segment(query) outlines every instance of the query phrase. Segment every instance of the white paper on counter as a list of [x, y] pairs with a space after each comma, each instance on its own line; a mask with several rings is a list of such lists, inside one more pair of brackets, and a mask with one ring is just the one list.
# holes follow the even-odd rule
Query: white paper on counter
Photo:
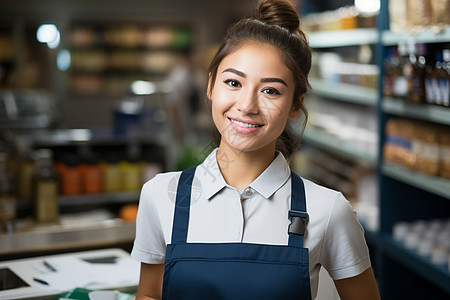
[[139, 270], [140, 266], [137, 261], [129, 257], [118, 257], [115, 263], [106, 264], [96, 263], [89, 263], [79, 258], [69, 256], [46, 259], [46, 261], [58, 271], [38, 275], [34, 277], [48, 283], [49, 287], [62, 291], [66, 291], [78, 287], [90, 288], [100, 286], [117, 286], [129, 283], [136, 284], [139, 279]]

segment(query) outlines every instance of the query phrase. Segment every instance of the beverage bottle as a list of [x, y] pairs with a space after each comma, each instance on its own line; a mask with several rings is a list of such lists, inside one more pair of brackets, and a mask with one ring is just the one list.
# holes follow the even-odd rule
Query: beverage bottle
[[58, 191], [58, 177], [53, 165], [53, 152], [49, 149], [41, 149], [36, 151], [36, 165], [33, 177], [33, 211], [35, 220], [40, 223], [49, 223], [58, 221], [59, 214]]
[[444, 62], [442, 66], [443, 74], [441, 78], [441, 81], [439, 85], [441, 95], [442, 105], [446, 107], [450, 107], [450, 48], [448, 49], [444, 49], [443, 52], [443, 60]]
[[105, 159], [102, 165], [103, 183], [103, 187], [104, 191], [108, 193], [121, 191], [122, 187], [122, 179], [121, 172], [119, 164], [119, 157], [117, 153], [113, 152], [110, 152], [105, 155]]
[[414, 52], [410, 53], [409, 58], [409, 62], [412, 67], [410, 71], [411, 72], [408, 77], [408, 89], [407, 100], [412, 102], [421, 103], [425, 102], [425, 75], [426, 59], [425, 55], [426, 53], [426, 49], [424, 44], [419, 44], [415, 47]]
[[7, 164], [8, 162], [6, 153], [0, 151], [0, 233], [12, 233], [14, 230], [15, 221], [17, 213], [17, 203], [16, 198], [14, 194], [13, 181], [8, 171]]
[[138, 191], [141, 187], [142, 180], [141, 177], [142, 173], [141, 173], [140, 150], [137, 144], [131, 144], [128, 148], [126, 158], [120, 162], [120, 166], [122, 182], [122, 189], [126, 191]]
[[102, 190], [102, 171], [100, 166], [98, 157], [92, 153], [85, 157], [81, 166], [81, 180], [82, 192], [87, 194], [91, 194], [100, 193]]
[[33, 154], [31, 147], [31, 143], [29, 139], [22, 136], [18, 136], [16, 142], [17, 151], [18, 159], [17, 166], [16, 183], [17, 187], [16, 192], [18, 198], [31, 201], [32, 193], [32, 177], [35, 165]]
[[81, 193], [81, 174], [79, 164], [79, 159], [77, 155], [73, 153], [68, 153], [64, 155], [62, 160], [62, 164], [60, 168], [60, 183], [61, 193], [64, 195], [73, 195]]
[[406, 53], [406, 44], [399, 44], [398, 48], [398, 52], [399, 56], [398, 55], [397, 60], [395, 63], [394, 81], [393, 92], [393, 96], [397, 98], [405, 99], [407, 95], [408, 91], [408, 84], [407, 75], [408, 77], [410, 72], [411, 66], [407, 62], [409, 61], [405, 59]]

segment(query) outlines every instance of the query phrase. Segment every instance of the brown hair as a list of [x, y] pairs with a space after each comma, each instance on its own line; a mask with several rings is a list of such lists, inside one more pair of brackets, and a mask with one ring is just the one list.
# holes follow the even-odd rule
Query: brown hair
[[[250, 18], [242, 19], [230, 27], [220, 45], [218, 51], [210, 64], [209, 71], [211, 82], [210, 88], [208, 92], [211, 94], [215, 83], [218, 68], [223, 59], [232, 53], [241, 45], [246, 42], [254, 41], [269, 44], [274, 46], [280, 50], [281, 57], [285, 64], [292, 72], [295, 83], [295, 88], [292, 107], [298, 107], [303, 111], [305, 120], [304, 120], [301, 133], [303, 133], [307, 121], [308, 113], [301, 99], [302, 95], [305, 94], [309, 87], [308, 76], [311, 66], [311, 51], [307, 41], [306, 35], [300, 30], [300, 18], [294, 5], [288, 0], [261, 0], [258, 5], [254, 17]], [[277, 140], [277, 150], [283, 153], [286, 158], [290, 159], [300, 145], [300, 138], [297, 138], [288, 124], [283, 132]]]

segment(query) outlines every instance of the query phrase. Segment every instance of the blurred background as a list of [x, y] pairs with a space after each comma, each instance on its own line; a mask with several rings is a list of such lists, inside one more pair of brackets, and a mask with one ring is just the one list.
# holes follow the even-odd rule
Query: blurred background
[[[204, 0], [149, 0], [109, 1], [3, 0], [0, 6], [0, 261], [41, 255], [114, 247], [130, 250], [134, 236], [134, 224], [141, 185], [159, 172], [181, 170], [201, 162], [216, 146], [213, 137], [215, 130], [205, 96], [208, 66], [228, 26], [242, 17], [250, 15], [257, 0], [208, 1]], [[450, 0], [298, 0], [294, 2], [302, 18], [301, 28], [307, 33], [313, 53], [313, 64], [310, 76], [311, 89], [306, 98], [309, 118], [302, 145], [290, 164], [302, 176], [343, 193], [355, 208], [365, 229], [375, 273], [384, 299], [416, 299], [421, 292], [424, 299], [447, 299], [450, 294], [449, 256], [450, 252], [450, 111], [449, 107], [450, 41]]]

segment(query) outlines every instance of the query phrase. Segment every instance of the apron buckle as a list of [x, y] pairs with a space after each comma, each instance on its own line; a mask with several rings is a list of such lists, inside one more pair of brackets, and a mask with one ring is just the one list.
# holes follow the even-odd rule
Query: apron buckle
[[289, 218], [291, 221], [291, 223], [288, 228], [288, 233], [290, 234], [291, 233], [304, 236], [306, 230], [306, 226], [309, 220], [309, 216], [308, 213], [299, 211], [290, 210], [289, 213]]

